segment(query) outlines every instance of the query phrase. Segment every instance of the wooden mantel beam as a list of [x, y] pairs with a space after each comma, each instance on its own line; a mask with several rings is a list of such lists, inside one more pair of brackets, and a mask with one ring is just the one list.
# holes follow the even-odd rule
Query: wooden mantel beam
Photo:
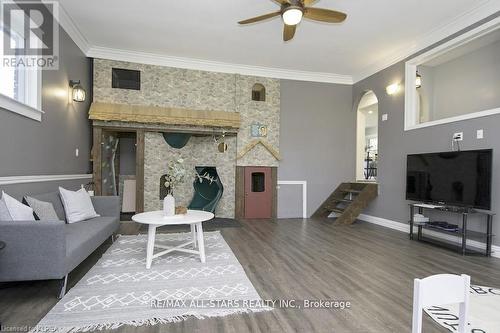
[[177, 108], [140, 105], [132, 105], [95, 102], [93, 102], [90, 108], [89, 115], [89, 119], [94, 120], [145, 123], [149, 123], [173, 125], [185, 125], [214, 127], [239, 128], [241, 122], [240, 117], [240, 113], [234, 112], [203, 110], [197, 110]]

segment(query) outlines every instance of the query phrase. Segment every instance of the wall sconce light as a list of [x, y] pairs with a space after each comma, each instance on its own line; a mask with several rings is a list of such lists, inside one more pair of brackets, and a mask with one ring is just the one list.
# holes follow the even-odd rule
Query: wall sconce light
[[415, 85], [417, 89], [421, 87], [422, 85], [422, 77], [417, 71], [416, 76], [416, 78]]
[[69, 85], [72, 89], [72, 97], [73, 101], [78, 102], [84, 102], [86, 98], [86, 93], [85, 89], [81, 86], [80, 81], [81, 80], [75, 81], [77, 80], [69, 80]]
[[399, 83], [395, 83], [386, 87], [386, 91], [388, 95], [393, 95], [397, 93], [400, 89], [400, 85]]

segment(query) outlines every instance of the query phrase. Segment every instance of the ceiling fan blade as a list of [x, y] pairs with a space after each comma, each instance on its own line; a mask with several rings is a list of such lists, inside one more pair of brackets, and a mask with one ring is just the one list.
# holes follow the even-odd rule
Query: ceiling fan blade
[[318, 21], [326, 22], [331, 23], [338, 23], [342, 22], [346, 19], [347, 15], [344, 13], [332, 10], [318, 8], [306, 7], [304, 13], [304, 17], [310, 19]]
[[281, 11], [276, 11], [278, 12], [275, 12], [259, 16], [244, 20], [237, 22], [240, 24], [246, 24], [253, 23], [261, 21], [277, 16], [281, 15]]
[[286, 25], [285, 23], [284, 28], [283, 35], [283, 39], [284, 41], [288, 41], [292, 39], [294, 36], [296, 29], [296, 25]]
[[309, 6], [318, 1], [316, 0], [302, 0], [304, 6]]
[[287, 0], [271, 0], [281, 5], [285, 5], [290, 4]]

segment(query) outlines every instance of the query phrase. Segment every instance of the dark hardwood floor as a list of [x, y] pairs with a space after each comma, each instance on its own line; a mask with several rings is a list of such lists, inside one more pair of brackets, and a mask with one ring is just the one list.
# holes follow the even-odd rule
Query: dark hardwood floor
[[[267, 332], [410, 332], [412, 305], [413, 279], [439, 273], [465, 273], [471, 275], [472, 283], [500, 288], [500, 260], [494, 258], [464, 257], [448, 250], [409, 240], [406, 234], [366, 223], [358, 222], [349, 226], [334, 225], [322, 220], [303, 220], [292, 219], [278, 221], [260, 220], [243, 221], [243, 228], [221, 228], [222, 234], [263, 299], [329, 299], [348, 300], [353, 304], [349, 310], [280, 309], [263, 313], [239, 315], [202, 320], [192, 319], [166, 325], [134, 327], [126, 326], [113, 332]], [[51, 308], [57, 301], [57, 281], [40, 281], [7, 285], [0, 288], [0, 322], [6, 326], [35, 325]], [[70, 276], [69, 286], [74, 285], [99, 258], [110, 244], [106, 243], [74, 271]], [[447, 332], [425, 317], [424, 332]], [[138, 229], [129, 223], [124, 229], [133, 232]]]

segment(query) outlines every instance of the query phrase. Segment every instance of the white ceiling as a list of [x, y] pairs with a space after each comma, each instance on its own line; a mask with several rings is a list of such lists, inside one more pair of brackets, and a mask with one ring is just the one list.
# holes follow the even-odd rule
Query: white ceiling
[[[163, 56], [187, 58], [221, 63], [263, 67], [291, 71], [320, 72], [326, 77], [331, 74], [334, 80], [336, 75], [341, 75], [341, 81], [356, 81], [401, 59], [420, 48], [486, 16], [500, 9], [499, 0], [319, 0], [314, 6], [347, 12], [348, 18], [343, 24], [333, 25], [308, 21], [302, 21], [292, 42], [282, 42], [282, 22], [279, 17], [260, 23], [247, 26], [239, 26], [236, 21], [277, 10], [278, 6], [271, 0], [177, 0], [140, 0], [60, 0], [64, 13], [68, 14], [70, 19], [65, 19], [69, 35], [79, 35], [80, 44], [86, 45], [88, 55], [110, 58], [124, 58], [125, 51], [142, 52], [155, 55], [155, 59]], [[134, 58], [140, 60], [140, 53], [136, 53]]]

